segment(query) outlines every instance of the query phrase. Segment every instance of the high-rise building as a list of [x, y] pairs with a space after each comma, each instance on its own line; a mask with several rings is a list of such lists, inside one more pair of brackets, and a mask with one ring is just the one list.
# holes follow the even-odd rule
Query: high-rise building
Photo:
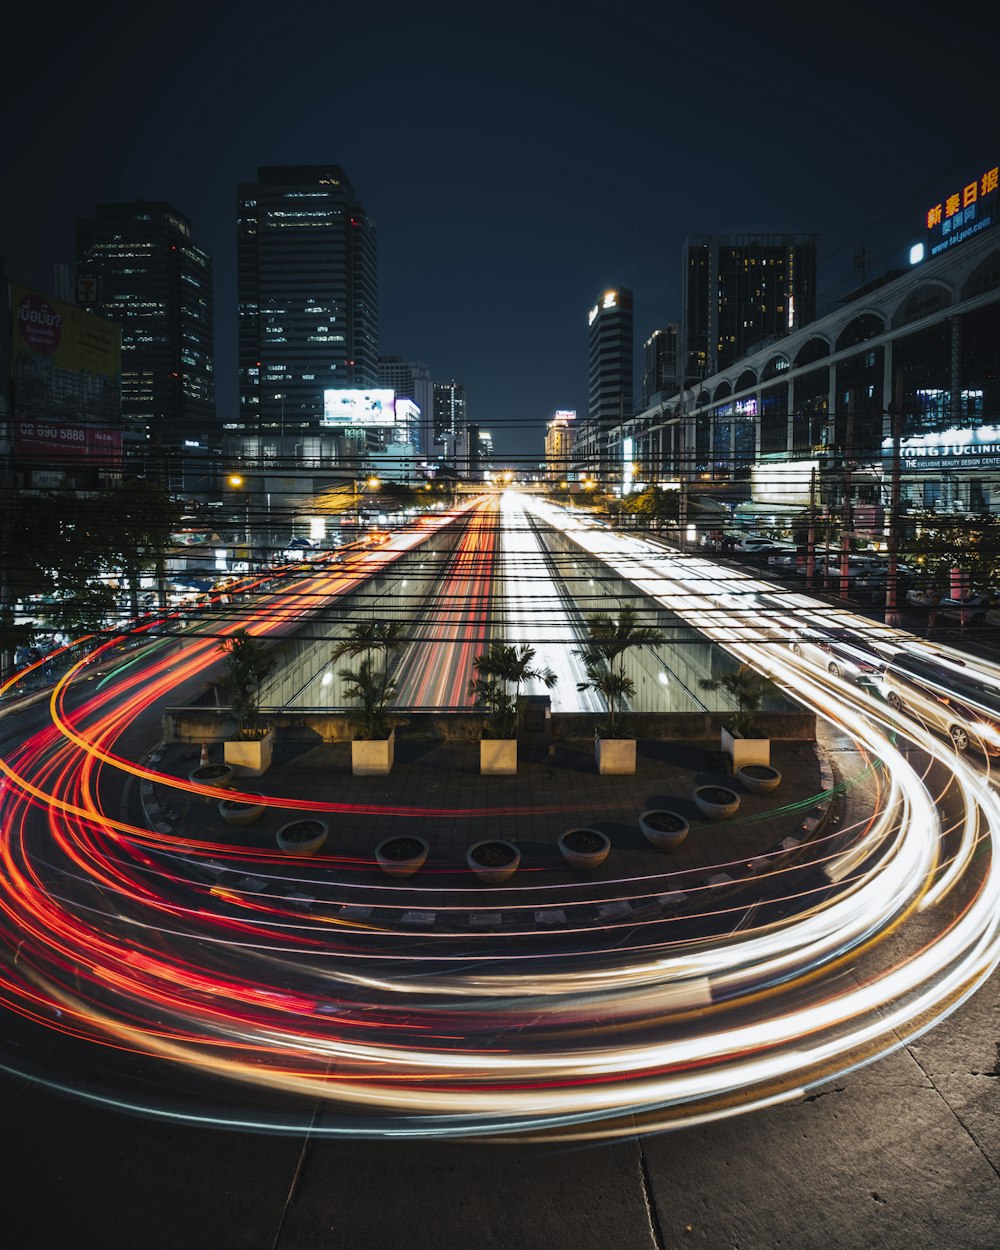
[[589, 386], [588, 420], [597, 422], [602, 429], [633, 414], [634, 400], [633, 292], [625, 288], [605, 291], [589, 313]]
[[679, 332], [679, 325], [675, 322], [654, 331], [645, 342], [641, 388], [640, 411], [646, 408], [655, 401], [654, 396], [667, 397], [677, 392], [679, 388], [677, 362], [677, 351]]
[[237, 260], [238, 277], [240, 424], [250, 432], [318, 430], [323, 419], [324, 391], [331, 388], [372, 388], [378, 385], [377, 320], [377, 257], [375, 228], [341, 167], [334, 165], [258, 168], [257, 182], [239, 185]]
[[167, 203], [139, 201], [98, 205], [93, 216], [76, 221], [76, 292], [79, 305], [116, 323], [121, 328], [121, 412], [126, 444], [147, 440], [154, 447], [175, 448], [210, 434], [215, 419], [212, 263], [208, 255], [192, 241], [190, 221]]
[[418, 448], [425, 457], [431, 454], [433, 438], [433, 404], [434, 400], [433, 385], [428, 367], [420, 362], [409, 362], [398, 356], [378, 356], [378, 385], [382, 388], [390, 388], [394, 390], [397, 399], [410, 399], [420, 409]]
[[728, 236], [705, 235], [685, 240], [682, 279], [684, 317], [681, 362], [684, 372], [683, 384], [689, 387], [723, 369], [763, 342], [786, 335], [815, 319], [816, 299], [816, 238], [815, 234], [738, 235]]
[[452, 380], [447, 382], [433, 382], [433, 433], [434, 441], [440, 441], [445, 434], [461, 435], [467, 427], [467, 414], [465, 386]]
[[555, 413], [546, 428], [545, 447], [545, 460], [546, 476], [551, 480], [563, 480], [571, 466], [576, 411], [570, 410], [560, 410]]
[[605, 291], [588, 313], [589, 337], [588, 415], [578, 428], [574, 442], [574, 461], [582, 470], [599, 474], [610, 470], [608, 433], [625, 419], [633, 415], [634, 397], [633, 292], [625, 287]]

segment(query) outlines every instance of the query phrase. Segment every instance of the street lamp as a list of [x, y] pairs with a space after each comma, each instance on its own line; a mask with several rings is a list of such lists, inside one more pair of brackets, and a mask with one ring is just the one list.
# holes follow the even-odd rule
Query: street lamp
[[[249, 493], [244, 490], [244, 540], [247, 550], [247, 560], [249, 565], [250, 528], [249, 509]], [[245, 480], [240, 474], [234, 473], [228, 476], [227, 481], [228, 485], [236, 491], [240, 491], [245, 486]]]

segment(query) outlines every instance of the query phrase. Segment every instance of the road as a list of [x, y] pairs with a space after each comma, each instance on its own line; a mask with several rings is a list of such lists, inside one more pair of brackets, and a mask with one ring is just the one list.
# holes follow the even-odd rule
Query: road
[[[218, 662], [215, 637], [163, 640], [118, 670], [89, 680], [86, 666], [57, 686], [50, 705], [4, 721], [3, 875], [6, 1132], [30, 1150], [7, 1171], [8, 1198], [30, 1203], [31, 1245], [55, 1244], [50, 1216], [84, 1193], [73, 1181], [45, 1205], [52, 1179], [28, 1163], [73, 1158], [95, 1131], [127, 1177], [135, 1174], [127, 1141], [144, 1143], [169, 1176], [177, 1174], [176, 1138], [184, 1138], [186, 1189], [222, 1198], [193, 1230], [165, 1200], [139, 1214], [120, 1183], [85, 1166], [91, 1200], [114, 1196], [125, 1208], [102, 1212], [103, 1244], [124, 1244], [124, 1224], [140, 1219], [143, 1244], [200, 1244], [285, 1247], [343, 1242], [360, 1245], [667, 1245], [688, 1237], [707, 1245], [923, 1245], [986, 1246], [1000, 1223], [994, 1081], [998, 891], [992, 836], [1000, 815], [988, 771], [861, 690], [803, 661], [773, 631], [801, 629], [817, 606], [805, 595], [769, 602], [770, 583], [602, 531], [540, 509], [546, 523], [573, 526], [575, 541], [795, 693], [860, 760], [881, 761], [871, 813], [832, 839], [825, 859], [782, 885], [786, 911], [726, 937], [597, 945], [571, 960], [536, 934], [487, 962], [470, 963], [465, 939], [431, 953], [400, 933], [304, 915], [288, 894], [236, 914], [222, 891], [197, 896], [169, 869], [174, 846], [137, 823], [133, 798], [160, 705], [200, 685]], [[321, 605], [325, 575], [309, 574], [306, 607], [290, 587], [244, 617], [253, 632], [281, 632]], [[58, 1102], [58, 1147], [36, 1127], [54, 1115], [40, 1084], [54, 1071], [92, 1103]], [[474, 521], [460, 585], [481, 582], [490, 540]], [[251, 875], [281, 872], [278, 857], [213, 846], [211, 855], [234, 855]], [[845, 612], [840, 622], [883, 646], [914, 646], [901, 632], [854, 624]], [[915, 1205], [913, 1176], [930, 1184], [946, 1158], [952, 1180]], [[955, 1067], [955, 1048], [971, 1055], [986, 1089]], [[213, 1137], [207, 1125], [223, 1120], [243, 1126], [239, 1137]], [[461, 1134], [500, 1140], [473, 1150], [449, 1140]], [[358, 570], [330, 572], [330, 594]], [[537, 1145], [503, 1144], [528, 1132]], [[647, 1135], [684, 1124], [683, 1134]]]

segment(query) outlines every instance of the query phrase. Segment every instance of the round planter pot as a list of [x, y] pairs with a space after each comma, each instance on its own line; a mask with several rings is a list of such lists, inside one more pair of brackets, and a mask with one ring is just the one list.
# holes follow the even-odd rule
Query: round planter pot
[[493, 884], [500, 884], [510, 879], [518, 868], [521, 858], [520, 850], [513, 844], [504, 840], [490, 839], [478, 842], [469, 847], [466, 853], [468, 867], [479, 880]]
[[770, 765], [758, 764], [748, 764], [736, 769], [736, 777], [748, 792], [760, 794], [769, 793], [779, 787], [781, 780], [781, 773]]
[[[197, 767], [188, 774], [188, 782], [223, 790], [228, 788], [233, 778], [233, 768], [225, 764], [208, 764]], [[208, 797], [200, 795], [196, 797]]]
[[251, 824], [261, 816], [266, 808], [263, 803], [245, 802], [227, 798], [220, 800], [218, 806], [221, 817], [228, 824], [235, 826], [246, 826]]
[[583, 870], [592, 870], [600, 866], [608, 856], [611, 846], [610, 839], [603, 833], [590, 827], [577, 827], [560, 834], [558, 844], [561, 854], [573, 867]]
[[659, 849], [672, 850], [681, 844], [689, 832], [689, 823], [681, 814], [665, 809], [651, 809], [642, 813], [639, 818], [639, 827], [647, 841]]
[[375, 852], [376, 860], [383, 871], [391, 877], [404, 878], [415, 874], [426, 862], [429, 851], [429, 844], [422, 838], [409, 835], [403, 835], [386, 839], [377, 846]]
[[323, 821], [313, 818], [304, 818], [287, 823], [278, 830], [276, 836], [277, 846], [286, 854], [296, 856], [311, 856], [321, 849], [328, 837], [328, 825]]
[[715, 785], [706, 785], [695, 788], [694, 800], [700, 811], [709, 819], [718, 820], [726, 819], [736, 814], [740, 805], [740, 797], [737, 792], [726, 787]]

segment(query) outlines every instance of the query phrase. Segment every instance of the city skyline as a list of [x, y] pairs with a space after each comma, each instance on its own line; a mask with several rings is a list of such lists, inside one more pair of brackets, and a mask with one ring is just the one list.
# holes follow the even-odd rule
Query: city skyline
[[[472, 420], [493, 431], [500, 456], [537, 462], [552, 411], [587, 406], [587, 314], [595, 289], [622, 285], [636, 291], [636, 349], [655, 329], [679, 318], [682, 243], [689, 234], [740, 230], [817, 232], [820, 301], [847, 292], [863, 264], [871, 275], [898, 263], [917, 228], [920, 202], [949, 180], [949, 171], [993, 157], [997, 138], [987, 103], [986, 51], [969, 31], [931, 40], [889, 13], [865, 18], [862, 38], [852, 35], [857, 6], [842, 11], [836, 28], [776, 4], [754, 22], [725, 6], [703, 18], [632, 4], [608, 27], [594, 5], [580, 8], [574, 25], [515, 6], [501, 24], [467, 16], [457, 25], [444, 5], [382, 21], [350, 15], [351, 59], [328, 40], [330, 17], [312, 16], [314, 37], [303, 42], [296, 23], [259, 39], [263, 8], [250, 4], [237, 25], [222, 13], [198, 15], [197, 36], [160, 59], [162, 32], [123, 21], [119, 4], [82, 30], [65, 17], [40, 79], [26, 63], [13, 66], [12, 100], [29, 96], [36, 102], [30, 128], [16, 128], [6, 173], [30, 193], [8, 198], [0, 216], [0, 251], [11, 279], [51, 292], [53, 265], [72, 261], [74, 222], [100, 202], [165, 199], [185, 215], [213, 262], [216, 278], [217, 399], [220, 416], [236, 414], [236, 188], [261, 166], [331, 161], [347, 170], [379, 233], [379, 352], [426, 362], [433, 376], [463, 378]], [[178, 31], [194, 29], [194, 7], [180, 2], [169, 10]], [[81, 90], [77, 65], [87, 66], [102, 90]], [[928, 97], [920, 83], [945, 82]]]

